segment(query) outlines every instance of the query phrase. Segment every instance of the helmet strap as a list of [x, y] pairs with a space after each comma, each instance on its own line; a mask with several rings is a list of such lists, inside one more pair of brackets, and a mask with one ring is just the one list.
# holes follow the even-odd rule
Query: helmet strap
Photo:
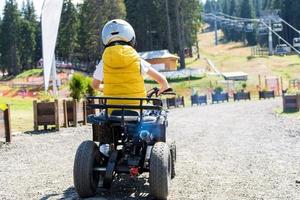
[[112, 42], [107, 45], [105, 45], [105, 48], [113, 46], [121, 45], [125, 45], [123, 46], [127, 45], [132, 46], [130, 43], [130, 42], [119, 41], [116, 41]]

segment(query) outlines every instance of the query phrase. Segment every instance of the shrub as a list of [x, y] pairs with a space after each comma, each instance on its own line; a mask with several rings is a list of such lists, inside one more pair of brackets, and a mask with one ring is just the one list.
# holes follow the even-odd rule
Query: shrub
[[54, 101], [54, 97], [49, 93], [44, 91], [40, 92], [39, 91], [38, 98], [39, 100], [43, 102], [49, 102]]
[[244, 81], [238, 81], [237, 83], [236, 81], [235, 89], [239, 92], [244, 92], [244, 91], [247, 87], [247, 83]]
[[216, 86], [214, 90], [215, 93], [222, 93], [224, 89], [223, 88], [222, 86]]
[[86, 77], [84, 75], [77, 73], [75, 73], [71, 79], [69, 83], [69, 87], [71, 92], [70, 96], [74, 99], [80, 100], [85, 94], [87, 89]]
[[245, 82], [243, 83], [242, 84], [242, 88], [245, 89], [246, 89], [247, 85], [247, 83]]
[[300, 90], [297, 88], [288, 88], [287, 93], [285, 94], [291, 95], [295, 95], [300, 94]]
[[95, 96], [97, 95], [97, 91], [92, 87], [92, 78], [88, 77], [86, 79], [86, 91], [85, 95], [88, 96]]

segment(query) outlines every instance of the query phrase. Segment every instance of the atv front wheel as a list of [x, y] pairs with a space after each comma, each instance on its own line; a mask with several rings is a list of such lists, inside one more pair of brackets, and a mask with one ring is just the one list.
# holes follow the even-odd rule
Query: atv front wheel
[[176, 157], [177, 155], [176, 148], [176, 144], [174, 140], [169, 146], [170, 146], [171, 156], [172, 163], [171, 176], [172, 179], [175, 178], [176, 173], [175, 170]]
[[73, 172], [73, 176], [75, 188], [79, 196], [83, 198], [90, 197], [94, 196], [96, 194], [96, 190], [98, 186], [99, 178], [99, 171], [95, 171], [94, 168], [98, 166], [99, 168], [101, 155], [97, 145], [92, 141], [84, 141], [78, 148], [76, 154], [74, 164]]
[[153, 146], [150, 158], [150, 173], [149, 177], [150, 189], [150, 194], [156, 198], [154, 199], [167, 199], [169, 192], [169, 188], [171, 177], [171, 172], [172, 164], [170, 151], [169, 147], [166, 143], [160, 142], [158, 142]]

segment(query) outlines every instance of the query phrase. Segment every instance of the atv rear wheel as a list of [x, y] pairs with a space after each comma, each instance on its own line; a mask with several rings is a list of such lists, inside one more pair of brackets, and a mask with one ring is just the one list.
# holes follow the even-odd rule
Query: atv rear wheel
[[99, 171], [95, 171], [94, 168], [100, 166], [100, 161], [101, 157], [100, 152], [97, 145], [92, 141], [84, 141], [78, 148], [76, 154], [74, 164], [73, 172], [73, 176], [75, 188], [79, 196], [83, 198], [90, 197], [94, 196], [96, 194], [96, 190], [98, 186], [99, 179], [100, 173], [99, 175]]
[[169, 188], [171, 177], [171, 172], [172, 164], [170, 151], [169, 147], [166, 143], [160, 142], [158, 142], [153, 146], [150, 158], [150, 173], [149, 177], [150, 189], [150, 194], [154, 196], [156, 200], [157, 199], [167, 199], [169, 192]]

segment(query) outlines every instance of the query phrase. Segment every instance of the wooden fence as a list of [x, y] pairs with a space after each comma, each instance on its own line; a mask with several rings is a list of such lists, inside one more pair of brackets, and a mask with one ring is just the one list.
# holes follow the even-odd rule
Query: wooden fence
[[62, 101], [55, 100], [54, 102], [39, 102], [35, 101], [33, 102], [34, 122], [34, 130], [37, 131], [39, 130], [39, 126], [44, 126], [45, 131], [46, 130], [47, 126], [54, 125], [57, 131], [62, 126], [66, 127], [67, 125], [67, 118], [66, 120], [67, 113], [64, 113], [65, 111]]

